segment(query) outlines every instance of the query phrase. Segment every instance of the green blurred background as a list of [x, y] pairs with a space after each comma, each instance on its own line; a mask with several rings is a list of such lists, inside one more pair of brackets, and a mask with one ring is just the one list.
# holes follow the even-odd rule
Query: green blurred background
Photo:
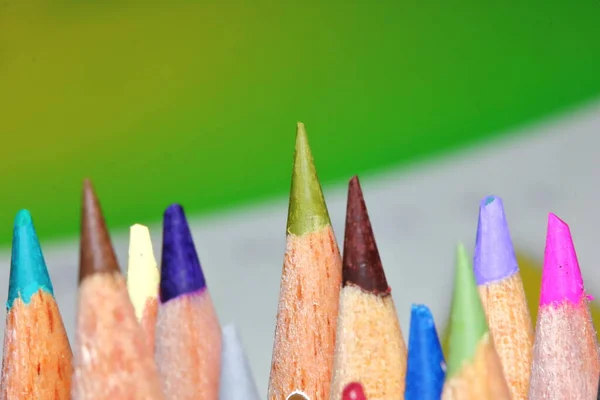
[[[78, 231], [80, 185], [83, 177], [92, 177], [100, 194], [110, 226], [125, 228], [133, 221], [158, 221], [165, 206], [174, 200], [185, 204], [189, 213], [200, 214], [287, 193], [288, 189], [295, 124], [298, 119], [306, 123], [323, 183], [338, 182], [355, 173], [367, 174], [472, 143], [588, 101], [600, 93], [600, 41], [600, 1], [534, 1], [518, 3], [376, 2], [273, 2], [261, 1], [193, 2], [0, 0], [0, 130], [1, 134], [0, 179], [0, 224], [7, 233], [17, 210], [26, 206], [33, 212], [41, 238], [73, 237]], [[10, 234], [0, 235], [0, 245], [9, 245]]]

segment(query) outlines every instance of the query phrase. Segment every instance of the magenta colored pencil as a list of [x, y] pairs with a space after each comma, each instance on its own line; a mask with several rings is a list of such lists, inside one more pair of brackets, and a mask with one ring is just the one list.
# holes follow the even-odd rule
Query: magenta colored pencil
[[539, 310], [536, 329], [529, 399], [592, 399], [596, 397], [598, 388], [598, 378], [600, 371], [600, 358], [596, 336], [588, 305], [589, 300], [585, 292], [581, 272], [568, 225], [555, 215], [549, 214]]

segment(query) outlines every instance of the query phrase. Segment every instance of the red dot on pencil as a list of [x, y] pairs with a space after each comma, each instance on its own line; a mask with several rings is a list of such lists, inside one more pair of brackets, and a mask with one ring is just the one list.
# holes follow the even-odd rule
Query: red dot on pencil
[[347, 385], [344, 390], [342, 396], [342, 400], [366, 400], [366, 398], [361, 384], [357, 382], [352, 382]]

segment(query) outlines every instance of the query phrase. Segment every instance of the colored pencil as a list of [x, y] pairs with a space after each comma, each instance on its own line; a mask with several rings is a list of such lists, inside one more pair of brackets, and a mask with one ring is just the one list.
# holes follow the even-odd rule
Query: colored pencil
[[157, 315], [158, 299], [158, 288], [160, 277], [155, 257], [153, 251], [149, 229], [145, 226], [138, 224], [134, 224], [130, 229], [129, 257], [128, 261], [127, 282], [128, 293], [135, 310], [136, 317], [140, 323], [148, 341], [149, 348], [154, 349], [155, 337], [155, 328]]
[[129, 299], [125, 280], [120, 271], [100, 206], [90, 182], [84, 181], [80, 249], [79, 292], [76, 338], [76, 344], [74, 352], [74, 373], [72, 385], [72, 400], [123, 399], [158, 400], [163, 398], [151, 350], [135, 317], [134, 309]]
[[4, 400], [21, 399], [31, 399], [50, 400], [69, 399], [72, 373], [72, 354], [62, 319], [54, 295], [53, 288], [30, 213], [26, 210], [20, 210], [17, 215], [14, 224], [8, 300], [6, 305], [7, 311], [4, 345], [0, 399]]
[[536, 329], [529, 397], [531, 399], [592, 399], [597, 395], [600, 360], [596, 335], [588, 307], [588, 298], [585, 291], [577, 257], [568, 225], [553, 214], [549, 214], [539, 308]]
[[271, 400], [287, 398], [291, 392], [300, 391], [312, 399], [325, 399], [329, 394], [332, 371], [341, 278], [341, 259], [323, 195], [317, 176], [304, 125], [298, 122], [287, 226], [287, 240], [281, 282], [268, 395]]
[[296, 392], [292, 392], [286, 399], [287, 400], [311, 400], [305, 393], [298, 391], [294, 391]]
[[241, 399], [250, 400], [259, 400], [260, 398], [256, 384], [254, 380], [250, 366], [242, 345], [236, 326], [232, 324], [223, 327], [222, 332], [222, 345], [221, 370], [219, 400], [237, 400]]
[[363, 388], [361, 384], [357, 382], [350, 382], [344, 389], [342, 396], [342, 400], [366, 400]]
[[407, 366], [405, 400], [439, 400], [441, 396], [445, 377], [445, 371], [446, 367], [441, 346], [432, 315], [428, 307], [424, 305], [411, 305], [411, 316]]
[[493, 339], [488, 327], [485, 314], [481, 303], [472, 269], [464, 246], [459, 245], [457, 249], [457, 257], [454, 288], [450, 320], [449, 353], [447, 367], [447, 377], [444, 385], [442, 399], [447, 400], [510, 400], [510, 394], [503, 373], [499, 357], [494, 347]]
[[527, 400], [533, 347], [533, 330], [527, 302], [501, 198], [490, 195], [481, 201], [480, 206], [473, 267], [478, 288], [495, 346], [503, 367], [503, 371], [513, 400]]
[[370, 400], [386, 400], [403, 398], [404, 394], [407, 356], [407, 351], [391, 294], [384, 272], [358, 178], [355, 176], [349, 181], [343, 261], [343, 286], [340, 296], [340, 306], [331, 399], [341, 399], [343, 390], [349, 382], [359, 381], [362, 385], [366, 395]]
[[221, 344], [221, 330], [200, 263], [183, 208], [178, 204], [173, 204], [167, 208], [164, 214], [160, 293], [160, 301], [156, 328], [155, 355], [161, 376], [166, 398], [180, 400], [197, 399], [200, 393], [203, 400], [217, 400], [219, 391]]

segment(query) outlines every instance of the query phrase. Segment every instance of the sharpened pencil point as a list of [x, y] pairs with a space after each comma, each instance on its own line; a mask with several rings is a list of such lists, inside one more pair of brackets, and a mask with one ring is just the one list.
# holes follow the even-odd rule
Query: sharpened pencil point
[[119, 272], [120, 271], [100, 205], [90, 180], [85, 179], [83, 186], [83, 200], [81, 226], [80, 257], [80, 261], [79, 282], [88, 276], [97, 273]]
[[160, 298], [163, 303], [184, 294], [195, 292], [205, 288], [206, 284], [194, 243], [183, 208], [178, 204], [172, 204], [165, 210], [163, 225], [163, 241], [160, 291]]
[[158, 292], [158, 287], [160, 278], [156, 260], [154, 254], [149, 229], [144, 225], [136, 224], [130, 227], [129, 262], [128, 260], [127, 283], [128, 291], [135, 310], [136, 316], [139, 321], [142, 317], [148, 299], [156, 299]]
[[293, 392], [295, 393], [291, 393], [286, 399], [287, 400], [310, 400], [308, 396], [304, 393], [300, 392]]
[[235, 400], [239, 399], [256, 400], [260, 398], [248, 361], [243, 348], [237, 327], [232, 324], [224, 326], [222, 330], [222, 344], [221, 367], [219, 398], [221, 400]]
[[441, 346], [432, 315], [428, 307], [424, 305], [413, 305], [411, 309], [411, 315], [406, 382], [405, 399], [410, 400], [440, 399], [444, 383], [446, 366]]
[[482, 337], [489, 331], [485, 315], [467, 253], [463, 245], [459, 244], [457, 248], [455, 279], [449, 328], [449, 357], [447, 365], [447, 374], [449, 378], [459, 371], [465, 361], [472, 360], [477, 346]]
[[358, 177], [354, 176], [349, 182], [343, 258], [343, 286], [350, 284], [357, 286], [366, 291], [381, 295], [389, 294], [390, 290], [386, 278], [377, 247], [375, 239]]
[[357, 382], [350, 382], [344, 389], [342, 395], [342, 400], [366, 400], [365, 394], [363, 388], [361, 384]]
[[540, 305], [557, 304], [561, 302], [568, 301], [575, 304], [579, 303], [585, 295], [583, 281], [569, 226], [552, 212], [548, 217], [548, 221], [546, 241], [540, 298]]
[[294, 162], [290, 195], [287, 228], [287, 232], [299, 236], [316, 231], [330, 224], [330, 219], [316, 171], [313, 159], [309, 145], [304, 124], [298, 122], [297, 127]]
[[474, 271], [477, 284], [481, 285], [496, 282], [502, 280], [511, 276], [518, 272], [518, 266], [504, 210], [502, 199], [496, 196], [489, 196], [481, 201], [480, 205], [474, 259]]
[[22, 209], [17, 214], [14, 223], [10, 275], [8, 300], [6, 304], [7, 309], [11, 308], [13, 303], [16, 298], [21, 298], [24, 303], [28, 304], [34, 294], [41, 290], [53, 295], [53, 289], [39, 242], [31, 216], [29, 211]]

